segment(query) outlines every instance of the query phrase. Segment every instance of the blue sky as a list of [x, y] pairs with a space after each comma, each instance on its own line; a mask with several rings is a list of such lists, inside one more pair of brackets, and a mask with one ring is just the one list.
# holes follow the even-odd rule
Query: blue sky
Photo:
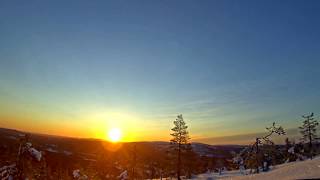
[[[98, 124], [101, 120], [84, 119], [88, 113], [99, 112], [117, 112], [134, 116], [137, 124], [142, 124], [151, 129], [145, 136], [147, 140], [155, 140], [151, 132], [168, 133], [176, 115], [182, 113], [190, 127], [190, 131], [195, 138], [212, 137], [262, 131], [265, 126], [276, 121], [291, 129], [299, 125], [301, 115], [313, 111], [319, 118], [320, 82], [320, 34], [320, 2], [314, 1], [178, 1], [32, 1], [25, 2], [0, 1], [0, 97], [2, 109], [0, 113], [2, 120], [2, 126], [59, 134], [50, 124], [71, 124], [82, 123], [89, 124], [90, 120]], [[43, 129], [22, 125], [31, 122], [38, 122], [47, 127]], [[25, 114], [29, 117], [27, 121], [21, 120]], [[85, 127], [79, 127], [77, 131], [83, 131]], [[69, 135], [80, 136], [78, 132]], [[21, 123], [12, 123], [20, 119]], [[48, 115], [55, 118], [47, 119]]]

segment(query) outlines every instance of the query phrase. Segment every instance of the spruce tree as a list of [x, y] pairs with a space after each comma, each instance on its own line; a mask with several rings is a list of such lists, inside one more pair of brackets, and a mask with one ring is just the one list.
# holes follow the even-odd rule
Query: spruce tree
[[309, 146], [310, 157], [312, 158], [312, 150], [313, 141], [317, 139], [317, 133], [316, 135], [317, 127], [320, 124], [313, 118], [314, 114], [314, 113], [309, 114], [311, 115], [303, 115], [302, 117], [304, 118], [303, 125], [300, 127], [299, 128], [302, 135], [301, 141], [302, 139], [304, 142], [308, 142]]
[[174, 131], [170, 134], [172, 136], [171, 143], [172, 146], [175, 152], [177, 157], [176, 168], [177, 179], [180, 180], [182, 179], [180, 177], [181, 173], [181, 168], [182, 152], [186, 149], [188, 144], [189, 144], [189, 134], [187, 130], [188, 127], [185, 122], [181, 114], [179, 115], [178, 115], [176, 119], [173, 123], [174, 123], [174, 127], [170, 130]]

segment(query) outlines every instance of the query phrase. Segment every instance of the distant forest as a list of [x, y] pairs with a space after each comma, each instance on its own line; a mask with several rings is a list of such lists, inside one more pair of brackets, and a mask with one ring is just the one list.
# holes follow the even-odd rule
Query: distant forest
[[303, 115], [301, 125], [299, 128], [301, 135], [301, 140], [296, 142], [286, 138], [282, 145], [275, 144], [272, 139], [275, 136], [286, 136], [285, 129], [274, 122], [270, 126], [266, 128], [265, 134], [252, 140], [252, 144], [244, 145], [210, 145], [198, 143], [190, 143], [190, 137], [187, 124], [182, 115], [178, 115], [174, 121], [171, 131], [171, 138], [170, 142], [145, 142], [113, 143], [100, 140], [69, 138], [27, 133], [19, 131], [7, 129], [0, 129], [0, 176], [2, 180], [11, 179], [75, 179], [79, 180], [88, 179], [154, 179], [175, 178], [179, 179], [186, 178], [192, 178], [194, 175], [207, 172], [215, 172], [220, 173], [227, 170], [238, 170], [243, 173], [246, 169], [250, 169], [250, 173], [258, 173], [262, 171], [268, 171], [270, 166], [298, 160], [312, 159], [316, 155], [320, 154], [320, 146], [319, 139], [317, 135], [318, 122], [314, 117], [314, 112], [309, 115]]

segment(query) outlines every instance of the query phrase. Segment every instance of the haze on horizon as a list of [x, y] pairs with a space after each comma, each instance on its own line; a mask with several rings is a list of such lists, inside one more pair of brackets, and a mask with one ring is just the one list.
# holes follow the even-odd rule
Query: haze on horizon
[[320, 23], [320, 2], [315, 1], [199, 1], [115, 1], [26, 1], [0, 1], [0, 127], [10, 128], [41, 133], [67, 136], [105, 138], [111, 128], [121, 128], [124, 141], [169, 140], [172, 122], [178, 114], [182, 114], [187, 122], [192, 139], [201, 139], [263, 132], [264, 128], [275, 121], [287, 129], [297, 128], [301, 123], [301, 115], [314, 112], [318, 120], [320, 112]]

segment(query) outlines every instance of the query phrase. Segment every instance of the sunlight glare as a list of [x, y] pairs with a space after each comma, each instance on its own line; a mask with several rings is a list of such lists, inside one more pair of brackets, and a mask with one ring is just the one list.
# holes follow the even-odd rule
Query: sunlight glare
[[109, 132], [108, 137], [109, 135], [109, 139], [113, 142], [118, 142], [121, 138], [121, 132], [119, 128], [112, 128]]

